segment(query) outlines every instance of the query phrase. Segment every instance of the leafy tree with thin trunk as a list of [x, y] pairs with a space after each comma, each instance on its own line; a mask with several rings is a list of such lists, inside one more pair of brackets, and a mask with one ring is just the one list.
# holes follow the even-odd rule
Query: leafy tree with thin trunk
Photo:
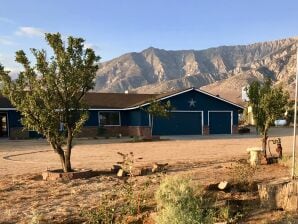
[[252, 108], [253, 117], [255, 121], [256, 128], [258, 133], [262, 134], [262, 147], [266, 154], [267, 141], [268, 137], [268, 131], [270, 127], [274, 122], [276, 120], [285, 116], [284, 115], [289, 103], [289, 96], [288, 92], [284, 91], [281, 86], [275, 87], [272, 84], [272, 80], [268, 79], [262, 84], [257, 81], [252, 82], [248, 90], [249, 104]]
[[88, 108], [84, 100], [85, 94], [94, 87], [94, 80], [98, 66], [96, 62], [100, 59], [91, 48], [84, 48], [84, 40], [81, 38], [68, 37], [67, 44], [63, 42], [60, 33], [53, 34], [46, 32], [45, 37], [48, 44], [53, 50], [53, 56], [48, 58], [45, 50], [30, 49], [36, 61], [35, 65], [31, 64], [28, 58], [23, 50], [16, 52], [16, 61], [23, 66], [23, 70], [16, 80], [11, 79], [9, 72], [4, 70], [4, 67], [0, 65], [0, 81], [2, 85], [1, 93], [8, 98], [15, 107], [22, 115], [21, 121], [25, 128], [36, 131], [46, 137], [54, 151], [59, 155], [61, 162], [63, 171], [68, 172], [72, 171], [71, 162], [71, 154], [73, 146], [73, 139], [80, 131], [83, 125], [88, 118]]
[[171, 105], [170, 101], [168, 101], [165, 103], [158, 101], [154, 99], [151, 101], [149, 106], [143, 109], [146, 112], [150, 115], [150, 119], [151, 135], [152, 136], [154, 121], [154, 117], [161, 117], [165, 118], [169, 117], [170, 113], [171, 110], [173, 109]]

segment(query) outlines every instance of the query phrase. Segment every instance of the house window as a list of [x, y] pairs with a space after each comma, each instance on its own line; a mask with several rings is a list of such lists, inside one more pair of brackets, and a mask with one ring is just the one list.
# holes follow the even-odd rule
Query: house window
[[120, 126], [120, 113], [118, 112], [99, 112], [99, 126]]

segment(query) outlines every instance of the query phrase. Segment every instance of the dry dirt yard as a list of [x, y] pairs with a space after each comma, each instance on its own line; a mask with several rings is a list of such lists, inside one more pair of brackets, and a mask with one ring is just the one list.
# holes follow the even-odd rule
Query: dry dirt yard
[[[254, 134], [247, 135], [219, 136], [204, 136], [178, 137], [162, 141], [133, 143], [131, 139], [76, 139], [72, 157], [72, 168], [79, 168], [103, 171], [101, 175], [89, 179], [75, 180], [68, 182], [42, 181], [41, 172], [47, 169], [55, 169], [60, 168], [58, 156], [52, 151], [46, 141], [40, 140], [8, 141], [4, 139], [0, 140], [0, 223], [37, 223], [42, 220], [46, 223], [81, 223], [85, 220], [81, 215], [82, 211], [96, 208], [105, 195], [122, 189], [125, 183], [121, 180], [108, 172], [114, 163], [121, 160], [117, 152], [128, 153], [133, 151], [135, 159], [135, 166], [142, 166], [151, 165], [155, 162], [164, 163], [169, 163], [167, 174], [154, 174], [142, 177], [133, 177], [135, 191], [142, 190], [145, 185], [152, 199], [154, 192], [164, 175], [170, 175], [183, 174], [205, 186], [209, 184], [231, 179], [231, 168], [236, 161], [247, 158], [246, 148], [261, 145], [260, 138]], [[292, 215], [281, 211], [270, 211], [261, 210], [244, 219], [243, 223], [282, 223], [281, 219], [295, 223], [295, 219], [292, 219]], [[261, 165], [253, 178], [257, 181], [265, 181], [289, 175], [289, 168], [277, 164], [272, 165]], [[292, 144], [292, 129], [286, 128], [272, 128], [270, 137], [281, 137], [284, 155], [290, 155]], [[146, 223], [153, 223], [151, 217], [142, 220]]]

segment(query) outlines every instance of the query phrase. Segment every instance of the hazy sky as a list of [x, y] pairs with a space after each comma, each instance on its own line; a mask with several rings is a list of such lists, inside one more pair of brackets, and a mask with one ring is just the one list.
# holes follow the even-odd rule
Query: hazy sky
[[59, 32], [66, 36], [71, 35], [85, 38], [87, 44], [95, 49], [98, 55], [105, 61], [131, 51], [140, 51], [151, 46], [164, 49], [201, 49], [223, 45], [245, 44], [294, 36], [298, 36], [298, 0], [292, 0], [178, 0], [66, 0], [1, 0], [0, 5], [0, 62], [9, 69], [14, 70], [18, 68], [14, 60], [14, 54], [16, 50], [33, 48], [45, 48], [43, 32]]

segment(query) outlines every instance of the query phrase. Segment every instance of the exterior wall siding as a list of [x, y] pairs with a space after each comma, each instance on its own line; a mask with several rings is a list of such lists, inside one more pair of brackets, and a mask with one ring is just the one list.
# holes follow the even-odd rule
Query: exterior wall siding
[[11, 128], [10, 129], [9, 138], [14, 140], [19, 139], [28, 139], [29, 137], [29, 131], [23, 130], [23, 128], [21, 127], [13, 127]]
[[[193, 90], [162, 100], [165, 102], [170, 101], [174, 111], [203, 111], [203, 135], [208, 135], [210, 132], [210, 128], [208, 125], [208, 111], [233, 111], [232, 134], [238, 133], [238, 120], [239, 108], [233, 105], [202, 93]], [[135, 136], [139, 135], [146, 136], [150, 134], [149, 119], [148, 113], [141, 109], [134, 109], [132, 110], [126, 110], [120, 111], [121, 121], [121, 126], [105, 126], [105, 127], [110, 135], [122, 134], [124, 136]], [[21, 116], [19, 112], [12, 110], [11, 111], [7, 111], [9, 128], [9, 134], [11, 138], [26, 138], [30, 137], [29, 132], [22, 131]], [[79, 137], [93, 137], [97, 136], [97, 130], [99, 125], [98, 116], [98, 112], [102, 110], [89, 110], [89, 118], [86, 122]], [[193, 100], [196, 101], [194, 105], [190, 107], [189, 101]]]
[[[236, 132], [236, 128], [233, 127], [237, 127], [238, 131], [238, 122], [239, 108], [233, 105], [215, 98], [199, 92], [198, 92], [194, 90], [166, 99], [162, 100], [167, 103], [168, 99], [175, 110], [201, 111], [203, 111], [203, 135], [205, 135], [210, 134], [210, 130], [208, 126], [208, 111], [231, 111], [233, 112], [232, 123], [233, 124], [232, 129], [232, 133], [235, 134]], [[191, 101], [192, 100], [196, 101], [194, 106], [190, 106], [189, 101]]]
[[106, 130], [106, 133], [100, 135], [99, 133], [98, 135], [97, 127], [90, 127], [92, 126], [85, 127], [87, 126], [83, 127], [81, 132], [79, 133], [77, 137], [81, 138], [82, 137], [103, 137], [108, 136], [112, 137], [119, 136], [121, 133], [121, 136], [140, 136], [149, 137], [151, 134], [151, 129], [150, 127], [142, 126], [107, 126], [103, 128]]

